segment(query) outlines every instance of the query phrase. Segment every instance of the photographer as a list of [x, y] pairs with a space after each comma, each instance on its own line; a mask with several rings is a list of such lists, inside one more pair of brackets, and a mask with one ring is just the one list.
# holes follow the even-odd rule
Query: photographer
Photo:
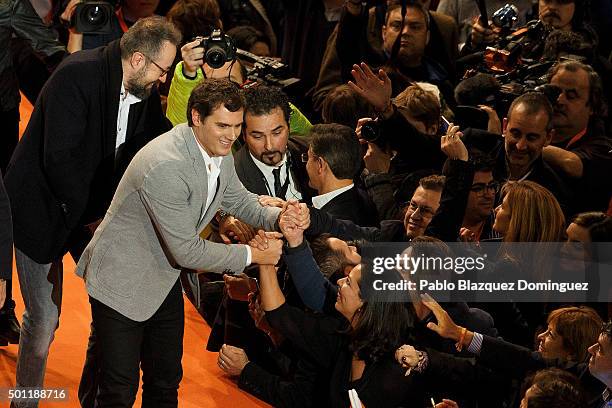
[[198, 38], [181, 46], [181, 53], [182, 61], [176, 65], [168, 94], [167, 108], [166, 115], [173, 125], [187, 122], [186, 109], [189, 96], [194, 88], [205, 78], [209, 78], [228, 79], [239, 85], [243, 84], [246, 79], [246, 72], [240, 63], [235, 57], [229, 61], [226, 61], [219, 69], [214, 69], [205, 61], [204, 56], [206, 51], [202, 44], [203, 38]]
[[[555, 29], [567, 31], [573, 31], [579, 34], [595, 48], [597, 44], [597, 36], [594, 31], [589, 25], [590, 19], [588, 15], [587, 0], [539, 0], [538, 17], [548, 29]], [[473, 21], [471, 35], [467, 38], [466, 47], [462, 50], [462, 54], [467, 54], [479, 49], [484, 49], [487, 45], [491, 45], [499, 40], [500, 27], [492, 26], [484, 27], [480, 18]]]
[[[348, 1], [345, 6], [345, 11], [335, 33], [330, 37], [313, 95], [315, 109], [320, 110], [325, 97], [334, 87], [349, 79], [352, 65], [364, 61], [371, 65], [378, 67], [386, 65], [394, 68], [394, 96], [407, 86], [407, 78], [416, 81], [425, 81], [440, 85], [455, 77], [455, 62], [457, 50], [456, 27], [455, 22], [447, 16], [427, 10], [428, 1], [407, 2], [405, 21], [402, 21], [402, 7], [399, 1], [388, 2], [389, 6], [365, 10], [360, 2]], [[400, 43], [395, 56], [393, 49], [396, 42]], [[357, 38], [361, 44], [355, 44]], [[382, 11], [382, 19], [378, 11]]]
[[[455, 19], [459, 27], [459, 48], [461, 49], [471, 35], [473, 42], [476, 37], [488, 36], [492, 36], [493, 32], [489, 29], [484, 29], [484, 32], [477, 30], [475, 20], [480, 18], [480, 13], [477, 4], [474, 0], [441, 0], [438, 5], [437, 12], [447, 15]], [[514, 0], [510, 3], [517, 7], [519, 14], [517, 23], [521, 25], [525, 24], [527, 15], [531, 9], [531, 1], [527, 0]], [[498, 10], [509, 2], [506, 0], [487, 0], [486, 4], [489, 20], [497, 9]], [[478, 23], [478, 27], [482, 29], [481, 23]], [[482, 41], [475, 40], [478, 43]]]
[[353, 67], [354, 82], [349, 82], [349, 86], [359, 95], [368, 101], [378, 113], [378, 120], [361, 119], [356, 131], [363, 141], [367, 141], [369, 146], [364, 159], [369, 174], [365, 178], [365, 184], [376, 205], [381, 219], [401, 219], [398, 206], [390, 198], [407, 175], [416, 171], [428, 170], [429, 174], [441, 170], [446, 158], [439, 148], [438, 124], [440, 119], [440, 102], [432, 92], [426, 91], [418, 85], [410, 86], [395, 99], [395, 104], [391, 99], [391, 83], [385, 72], [381, 69], [376, 76], [367, 65], [363, 63]]

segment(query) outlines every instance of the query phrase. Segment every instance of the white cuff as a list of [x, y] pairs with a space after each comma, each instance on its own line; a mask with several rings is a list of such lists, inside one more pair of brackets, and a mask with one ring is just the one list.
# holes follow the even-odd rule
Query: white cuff
[[252, 255], [251, 248], [249, 245], [245, 245], [245, 246], [247, 250], [247, 258], [245, 267], [248, 267], [252, 262]]

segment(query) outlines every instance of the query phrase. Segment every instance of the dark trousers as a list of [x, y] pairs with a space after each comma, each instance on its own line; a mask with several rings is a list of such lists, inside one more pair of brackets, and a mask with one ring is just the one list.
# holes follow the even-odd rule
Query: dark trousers
[[143, 379], [142, 407], [178, 407], [178, 387], [182, 377], [182, 367], [181, 363], [184, 326], [184, 317], [183, 300], [180, 282], [177, 278], [177, 281], [162, 304], [152, 317], [142, 322], [133, 321], [98, 301], [90, 297], [94, 330], [99, 354], [100, 380], [96, 401], [97, 407], [133, 407], [138, 387], [140, 370], [142, 366]]

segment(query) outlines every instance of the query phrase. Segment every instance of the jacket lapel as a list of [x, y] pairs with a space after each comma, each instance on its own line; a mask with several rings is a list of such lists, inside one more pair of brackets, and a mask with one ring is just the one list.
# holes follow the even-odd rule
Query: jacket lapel
[[109, 45], [103, 50], [105, 64], [104, 68], [108, 82], [106, 87], [101, 91], [105, 93], [101, 100], [105, 101], [104, 111], [104, 116], [106, 119], [103, 124], [104, 128], [103, 134], [104, 136], [103, 146], [104, 150], [104, 157], [113, 156], [114, 158], [116, 139], [116, 127], [121, 86], [123, 75], [120, 53], [119, 40], [109, 43]]
[[203, 225], [204, 207], [206, 203], [206, 199], [208, 192], [208, 172], [201, 152], [194, 135], [190, 127], [185, 124], [183, 125], [179, 125], [182, 129], [181, 130], [190, 159], [192, 163], [197, 180], [197, 185], [199, 188], [199, 192], [200, 198], [197, 227], [198, 231], [202, 229]]

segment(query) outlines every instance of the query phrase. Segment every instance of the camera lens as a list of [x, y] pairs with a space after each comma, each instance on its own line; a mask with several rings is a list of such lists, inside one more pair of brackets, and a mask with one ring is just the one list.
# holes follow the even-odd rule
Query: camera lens
[[221, 68], [225, 64], [226, 60], [226, 54], [224, 50], [217, 46], [213, 46], [208, 49], [206, 53], [206, 63], [212, 68], [216, 69]]
[[92, 5], [84, 10], [85, 17], [85, 21], [94, 26], [103, 25], [105, 24], [108, 17], [105, 9], [97, 5]]
[[362, 125], [361, 132], [361, 138], [369, 142], [373, 142], [377, 140], [380, 136], [380, 128], [378, 123], [374, 121], [368, 121]]

